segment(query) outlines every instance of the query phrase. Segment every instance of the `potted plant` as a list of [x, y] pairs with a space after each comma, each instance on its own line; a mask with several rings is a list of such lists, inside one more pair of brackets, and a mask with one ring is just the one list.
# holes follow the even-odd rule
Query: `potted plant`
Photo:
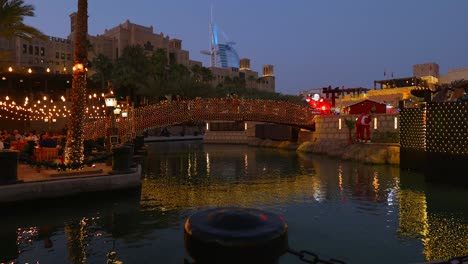
[[356, 121], [352, 119], [348, 119], [346, 118], [344, 119], [346, 126], [347, 126], [349, 135], [348, 140], [348, 144], [353, 144], [352, 132], [355, 128], [356, 124]]

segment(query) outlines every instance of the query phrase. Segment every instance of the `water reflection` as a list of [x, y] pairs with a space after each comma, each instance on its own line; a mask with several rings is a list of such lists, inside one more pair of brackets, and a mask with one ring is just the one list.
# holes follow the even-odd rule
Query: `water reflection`
[[[155, 207], [163, 208], [167, 210], [180, 209], [195, 209], [210, 206], [229, 206], [233, 205], [246, 206], [254, 206], [260, 204], [278, 202], [290, 203], [302, 200], [306, 197], [314, 197], [318, 200], [324, 199], [321, 181], [315, 174], [313, 166], [306, 166], [299, 172], [295, 168], [300, 164], [300, 160], [294, 152], [289, 151], [277, 152], [272, 154], [270, 150], [258, 150], [244, 146], [236, 146], [206, 145], [201, 149], [197, 149], [198, 152], [185, 155], [173, 155], [170, 149], [163, 149], [168, 153], [163, 156], [152, 156], [146, 169], [157, 173], [151, 174], [145, 179], [142, 187], [143, 199], [146, 208], [150, 210]], [[190, 170], [190, 174], [184, 173]]]
[[140, 192], [138, 188], [134, 190], [124, 191], [117, 195], [113, 193], [91, 194], [57, 200], [31, 201], [5, 205], [1, 205], [2, 212], [8, 213], [9, 217], [0, 219], [0, 263], [13, 261], [15, 263], [88, 263], [97, 259], [105, 263], [106, 253], [111, 250], [110, 243], [113, 239], [118, 238], [124, 234], [137, 232], [143, 226], [137, 225], [131, 226], [127, 224], [131, 218], [127, 216], [139, 211]]
[[[181, 263], [184, 256], [182, 223], [195, 209], [218, 206], [241, 206], [267, 209], [280, 214], [288, 221], [290, 242], [293, 248], [310, 250], [325, 258], [336, 258], [351, 263], [388, 263], [414, 263], [468, 254], [468, 202], [466, 190], [427, 183], [421, 174], [405, 172], [394, 166], [374, 166], [353, 162], [346, 162], [325, 157], [283, 150], [231, 145], [204, 145], [199, 142], [152, 143], [144, 167], [144, 176], [141, 188], [129, 192], [80, 196], [76, 198], [31, 202], [1, 207], [2, 212], [8, 212], [8, 217], [0, 218], [0, 263], [13, 260], [22, 263], [105, 263], [110, 255], [125, 263], [147, 263], [149, 259], [159, 263]], [[285, 255], [279, 263], [298, 263], [297, 259]]]
[[430, 183], [426, 182], [420, 174], [409, 173], [401, 178], [400, 203], [400, 223], [401, 233], [407, 236], [420, 238], [424, 245], [424, 254], [428, 260], [440, 260], [447, 259], [457, 256], [468, 255], [468, 202], [466, 190], [447, 185]]

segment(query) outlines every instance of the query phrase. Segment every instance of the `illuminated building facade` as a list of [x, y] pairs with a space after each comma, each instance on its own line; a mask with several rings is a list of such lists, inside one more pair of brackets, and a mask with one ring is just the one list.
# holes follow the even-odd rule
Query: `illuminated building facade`
[[[121, 56], [123, 51], [127, 46], [138, 45], [142, 47], [149, 56], [158, 49], [166, 49], [170, 65], [171, 64], [181, 64], [188, 67], [198, 63], [189, 59], [189, 51], [182, 49], [182, 40], [176, 39], [172, 39], [168, 36], [161, 33], [154, 33], [153, 25], [148, 27], [131, 23], [128, 19], [125, 22], [111, 29], [106, 29], [102, 35], [89, 36], [90, 41], [92, 46], [92, 50], [89, 54], [89, 61], [99, 54], [102, 54], [114, 61]], [[70, 34], [69, 39], [74, 40], [76, 24], [76, 13], [72, 13], [70, 16]]]
[[10, 40], [2, 39], [0, 37], [0, 51], [7, 56], [0, 62], [0, 72], [22, 72], [27, 73], [30, 68], [32, 70], [28, 73], [45, 73], [66, 74], [71, 74], [71, 70], [73, 61], [73, 42], [67, 39], [49, 36], [44, 40], [36, 38], [30, 42], [26, 40], [16, 37]]
[[[7, 72], [11, 66], [13, 71], [26, 73], [30, 67], [33, 73], [71, 74], [71, 70], [73, 62], [74, 45], [76, 22], [76, 13], [70, 14], [70, 34], [67, 38], [49, 37], [45, 40], [37, 39], [33, 39], [31, 43], [18, 37], [16, 37], [10, 40], [0, 39], [0, 52], [7, 54], [9, 55], [0, 62], [0, 72]], [[99, 54], [102, 54], [114, 61], [121, 56], [125, 47], [132, 45], [138, 45], [142, 46], [149, 56], [159, 48], [166, 49], [170, 64], [181, 64], [185, 66], [190, 67], [195, 64], [201, 64], [201, 62], [193, 61], [189, 60], [189, 51], [182, 50], [182, 40], [176, 39], [172, 39], [162, 33], [157, 34], [153, 32], [153, 26], [147, 27], [135, 24], [128, 20], [123, 23], [111, 29], [105, 31], [102, 35], [88, 36], [92, 47], [88, 55], [89, 62]]]
[[[36, 73], [71, 74], [73, 59], [76, 22], [76, 13], [71, 13], [70, 18], [70, 35], [66, 38], [50, 37], [46, 40], [34, 39], [30, 43], [17, 37], [11, 40], [0, 39], [0, 52], [10, 54], [7, 58], [0, 62], [0, 72], [7, 72], [10, 67], [17, 73], [21, 72], [26, 73], [29, 68]], [[148, 27], [132, 23], [127, 19], [125, 22], [113, 28], [105, 30], [103, 34], [99, 34], [95, 36], [88, 35], [91, 47], [88, 57], [89, 61], [93, 60], [98, 54], [102, 54], [114, 61], [121, 56], [125, 47], [132, 45], [141, 45], [149, 56], [159, 48], [165, 49], [170, 64], [181, 64], [189, 68], [195, 65], [203, 66], [201, 62], [189, 59], [189, 51], [182, 49], [182, 39], [173, 39], [162, 33], [154, 33], [153, 25]], [[215, 79], [210, 83], [215, 86], [220, 85], [227, 85], [225, 79], [240, 80], [246, 87], [271, 92], [275, 92], [275, 80], [272, 65], [263, 65], [263, 77], [250, 69], [250, 59], [240, 59], [236, 51], [233, 47], [234, 42], [218, 42], [217, 33], [207, 54], [211, 54], [210, 67]], [[93, 74], [90, 67], [90, 74]]]
[[213, 80], [211, 81], [211, 85], [216, 86], [227, 86], [231, 84], [235, 86], [238, 82], [245, 84], [245, 87], [260, 90], [260, 91], [275, 92], [275, 78], [273, 70], [273, 65], [263, 65], [263, 75], [259, 76], [258, 72], [251, 70], [249, 60], [244, 58], [240, 60], [241, 64], [241, 68], [229, 67], [230, 68], [210, 67], [210, 69], [213, 75]]

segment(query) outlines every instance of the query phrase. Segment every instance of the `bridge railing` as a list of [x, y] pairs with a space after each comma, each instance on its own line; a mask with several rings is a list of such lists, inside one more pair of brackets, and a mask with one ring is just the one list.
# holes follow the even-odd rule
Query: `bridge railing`
[[[252, 121], [278, 123], [308, 128], [312, 126], [314, 122], [314, 117], [318, 114], [311, 111], [309, 107], [283, 101], [234, 99], [222, 98], [213, 98], [209, 99], [198, 99], [187, 101], [162, 102], [158, 104], [150, 105], [134, 109], [133, 117], [125, 119], [119, 118], [115, 125], [118, 129], [120, 137], [132, 133], [139, 133], [149, 129], [173, 125], [189, 121], [198, 122], [220, 120], [247, 121]], [[88, 138], [105, 136], [111, 124], [110, 119], [103, 119], [95, 122], [86, 124], [85, 131], [87, 131]]]

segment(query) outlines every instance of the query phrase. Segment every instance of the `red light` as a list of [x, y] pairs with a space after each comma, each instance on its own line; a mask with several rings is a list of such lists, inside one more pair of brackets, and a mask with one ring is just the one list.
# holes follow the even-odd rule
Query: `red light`
[[322, 106], [322, 110], [325, 111], [326, 110], [326, 106]]
[[260, 216], [263, 221], [267, 221], [268, 220], [267, 216], [266, 216], [262, 214], [260, 214]]

